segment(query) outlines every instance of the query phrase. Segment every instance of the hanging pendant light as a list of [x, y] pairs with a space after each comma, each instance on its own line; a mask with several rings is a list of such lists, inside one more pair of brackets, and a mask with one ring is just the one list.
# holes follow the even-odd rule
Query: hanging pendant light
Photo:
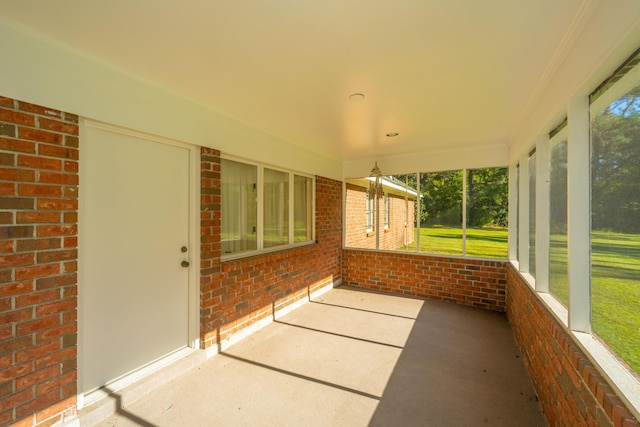
[[376, 181], [371, 181], [369, 187], [369, 192], [371, 197], [375, 199], [379, 199], [383, 197], [383, 188], [381, 180], [382, 174], [380, 169], [378, 166], [376, 161], [374, 166], [371, 171], [370, 177], [374, 177]]

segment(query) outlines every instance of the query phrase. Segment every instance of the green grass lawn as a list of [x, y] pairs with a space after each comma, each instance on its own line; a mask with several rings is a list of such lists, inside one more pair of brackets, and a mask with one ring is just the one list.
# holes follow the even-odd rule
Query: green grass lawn
[[[489, 258], [507, 258], [507, 229], [498, 227], [485, 227], [483, 228], [467, 228], [467, 244], [466, 251], [467, 256]], [[425, 253], [451, 255], [462, 255], [462, 229], [453, 227], [420, 227], [420, 252]], [[414, 242], [400, 249], [415, 252], [418, 238], [414, 236]], [[417, 229], [415, 235], [417, 236]]]
[[[592, 232], [592, 321], [593, 331], [637, 373], [640, 373], [640, 234], [628, 234], [605, 232]], [[490, 258], [507, 258], [507, 230], [503, 228], [468, 228], [467, 233], [467, 256]], [[420, 231], [420, 252], [425, 253], [449, 255], [462, 255], [462, 228], [440, 227], [422, 227]], [[564, 305], [568, 307], [567, 251], [567, 235], [552, 235], [550, 241], [550, 290]], [[415, 252], [416, 245], [415, 238], [413, 243], [401, 249]]]
[[[593, 231], [592, 236], [591, 259], [592, 325], [593, 331], [637, 373], [640, 373], [640, 235]], [[552, 235], [550, 253], [550, 290], [564, 305], [568, 306], [567, 245], [566, 235]]]

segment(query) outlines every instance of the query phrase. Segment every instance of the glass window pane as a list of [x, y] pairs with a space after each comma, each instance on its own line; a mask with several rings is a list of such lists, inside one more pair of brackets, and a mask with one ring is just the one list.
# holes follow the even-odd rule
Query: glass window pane
[[521, 198], [520, 191], [520, 166], [518, 163], [516, 166], [516, 184], [515, 186], [516, 190], [515, 199], [513, 205], [516, 209], [516, 218], [515, 237], [516, 259], [520, 262], [520, 252], [519, 247], [520, 249], [520, 235], [519, 237], [520, 231], [520, 202]]
[[345, 247], [375, 249], [376, 245], [375, 233], [373, 231], [373, 200], [369, 196], [369, 180], [365, 178], [347, 179], [346, 184], [345, 207]]
[[[370, 195], [374, 186], [371, 178], [367, 177], [352, 179], [347, 179], [346, 186], [345, 247], [361, 248], [376, 249], [376, 234], [379, 233], [378, 238], [379, 242], [378, 249], [383, 250], [389, 250], [416, 251], [414, 240], [417, 191], [415, 190], [416, 174], [410, 175], [384, 176], [380, 178], [383, 195], [377, 200]], [[378, 216], [376, 209], [380, 209], [379, 216], [381, 227], [374, 226]]]
[[389, 194], [386, 194], [384, 200], [385, 205], [384, 206], [384, 226], [385, 228], [389, 228], [390, 224], [390, 202], [391, 202]]
[[396, 192], [393, 196], [389, 198], [389, 219], [390, 217], [389, 231], [394, 237], [394, 241], [393, 250], [409, 252], [417, 252], [417, 244], [416, 240], [418, 231], [416, 214], [418, 206], [417, 174], [407, 174], [389, 177], [398, 184], [400, 191]]
[[416, 185], [416, 174], [407, 175], [387, 176], [383, 177], [384, 198], [380, 200], [381, 216], [381, 221], [384, 221], [384, 227], [380, 232], [380, 249], [387, 250], [416, 251], [415, 242], [415, 217], [417, 196]]
[[529, 231], [529, 273], [535, 277], [535, 271], [536, 267], [535, 258], [535, 244], [536, 246], [535, 232], [536, 194], [536, 157], [535, 152], [529, 156]]
[[312, 198], [312, 188], [313, 178], [295, 175], [294, 180], [294, 242], [303, 242], [312, 240], [313, 219]]
[[264, 191], [263, 198], [264, 202], [263, 229], [263, 247], [266, 248], [289, 244], [289, 173], [270, 169], [264, 167]]
[[466, 256], [490, 258], [506, 258], [508, 237], [507, 222], [508, 218], [508, 168], [488, 168], [484, 169], [467, 170], [467, 205]]
[[551, 141], [550, 166], [550, 226], [549, 283], [550, 292], [568, 308], [568, 283], [567, 260], [567, 145], [566, 130], [556, 135]]
[[462, 255], [462, 170], [452, 171], [423, 173], [419, 173], [421, 198], [420, 221], [420, 245], [419, 252], [437, 254]]
[[592, 326], [594, 332], [636, 372], [640, 372], [640, 281], [640, 84], [628, 74], [605, 92], [591, 107], [591, 262]]
[[368, 231], [372, 231], [374, 226], [374, 220], [375, 202], [373, 197], [372, 199], [370, 192], [366, 189], [366, 204], [365, 208], [366, 212], [366, 218], [365, 229]]
[[221, 190], [222, 198], [221, 209], [221, 251], [223, 256], [257, 249], [257, 166], [241, 163], [226, 159], [221, 159]]

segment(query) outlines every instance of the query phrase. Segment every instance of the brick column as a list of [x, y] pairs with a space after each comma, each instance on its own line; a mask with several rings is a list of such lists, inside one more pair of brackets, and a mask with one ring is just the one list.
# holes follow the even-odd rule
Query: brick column
[[27, 425], [43, 423], [51, 424], [61, 420], [65, 412], [74, 414], [76, 401], [77, 357], [77, 260], [78, 130], [78, 116], [64, 112], [0, 97], [0, 426], [19, 421]]
[[207, 348], [217, 341], [214, 332], [214, 325], [219, 322], [213, 308], [221, 302], [218, 286], [220, 278], [220, 264], [221, 208], [220, 175], [220, 151], [209, 148], [201, 147], [201, 224], [200, 228], [201, 236], [200, 297], [200, 316], [201, 320], [200, 331], [201, 348]]

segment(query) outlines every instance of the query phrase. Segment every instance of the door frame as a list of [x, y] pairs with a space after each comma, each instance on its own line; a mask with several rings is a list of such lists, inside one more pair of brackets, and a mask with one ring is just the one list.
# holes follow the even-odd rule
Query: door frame
[[[80, 118], [79, 126], [80, 146], [79, 171], [78, 220], [78, 329], [77, 408], [80, 409], [105, 397], [111, 392], [117, 391], [176, 361], [200, 348], [200, 312], [199, 308], [200, 298], [199, 286], [200, 278], [200, 169], [200, 147], [192, 144], [102, 122], [84, 118]], [[84, 277], [83, 261], [84, 257], [82, 241], [86, 224], [83, 206], [84, 201], [82, 187], [83, 177], [86, 173], [83, 167], [86, 152], [81, 148], [85, 139], [87, 126], [93, 128], [155, 142], [179, 147], [187, 149], [189, 153], [189, 204], [188, 235], [190, 251], [188, 273], [188, 339], [187, 348], [175, 352], [158, 360], [154, 360], [130, 373], [109, 383], [108, 390], [98, 389], [87, 394], [83, 388], [84, 359], [83, 354], [83, 337], [87, 332], [84, 327], [83, 317], [84, 313], [83, 289]]]

